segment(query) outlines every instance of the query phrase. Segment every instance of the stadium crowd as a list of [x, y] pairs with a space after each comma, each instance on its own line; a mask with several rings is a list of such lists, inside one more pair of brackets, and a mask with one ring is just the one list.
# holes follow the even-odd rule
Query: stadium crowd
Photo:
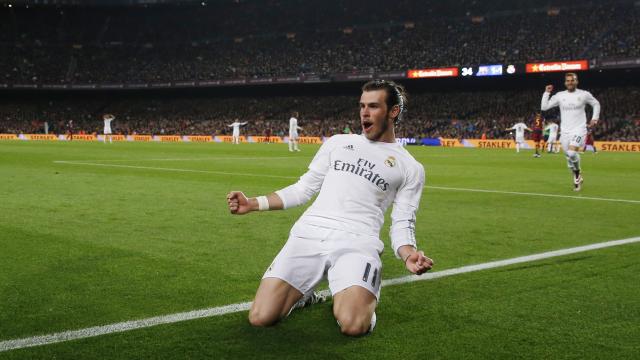
[[0, 9], [0, 83], [19, 84], [135, 83], [286, 76], [303, 74], [327, 77], [336, 73], [392, 71], [429, 67], [495, 63], [520, 63], [544, 60], [565, 60], [581, 58], [640, 57], [640, 36], [640, 7], [629, 1], [604, 1], [595, 3], [561, 0], [543, 4], [532, 0], [479, 2], [471, 0], [439, 1], [402, 0], [390, 8], [381, 0], [346, 0], [316, 4], [316, 11], [308, 11], [308, 4], [302, 0], [282, 2], [265, 0], [242, 2], [223, 1], [207, 6], [171, 6], [116, 8], [40, 8]]
[[[302, 136], [327, 136], [344, 132], [347, 127], [354, 132], [360, 132], [358, 106], [353, 96], [274, 96], [268, 97], [199, 98], [170, 99], [166, 98], [144, 99], [131, 98], [111, 101], [79, 100], [6, 102], [0, 103], [0, 133], [43, 133], [45, 120], [50, 132], [65, 133], [68, 120], [73, 120], [75, 132], [102, 133], [101, 114], [110, 113], [117, 115], [113, 125], [115, 133], [132, 134], [226, 135], [232, 131], [228, 126], [236, 119], [249, 122], [240, 132], [249, 135], [263, 135], [269, 130], [273, 135], [282, 136], [288, 134], [288, 119], [293, 111], [300, 111], [300, 124], [304, 129]], [[539, 105], [542, 91], [491, 91], [479, 92], [419, 93], [411, 95], [409, 109], [405, 119], [397, 127], [397, 136], [415, 138], [479, 138], [483, 136], [490, 139], [509, 138], [509, 132], [504, 130], [520, 120], [530, 125]], [[599, 140], [640, 141], [640, 113], [637, 102], [640, 97], [640, 87], [590, 89], [603, 106], [602, 119], [594, 136]], [[550, 121], [557, 121], [558, 114], [556, 109], [543, 114]]]

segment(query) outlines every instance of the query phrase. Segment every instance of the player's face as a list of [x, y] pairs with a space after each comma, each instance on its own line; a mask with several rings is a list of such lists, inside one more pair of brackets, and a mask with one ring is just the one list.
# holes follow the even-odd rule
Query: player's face
[[379, 141], [391, 131], [391, 115], [387, 108], [386, 99], [386, 90], [376, 90], [374, 91], [364, 91], [361, 96], [360, 103], [360, 115], [363, 134], [370, 140], [375, 141]]
[[578, 84], [578, 81], [576, 77], [572, 76], [566, 76], [565, 79], [565, 87], [570, 91], [574, 91], [576, 88]]

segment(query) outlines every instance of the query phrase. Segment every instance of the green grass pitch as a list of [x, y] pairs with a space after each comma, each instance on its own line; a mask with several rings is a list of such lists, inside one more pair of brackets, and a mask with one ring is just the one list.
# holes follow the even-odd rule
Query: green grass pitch
[[[260, 144], [83, 143], [2, 141], [0, 149], [0, 341], [250, 301], [262, 274], [286, 240], [289, 229], [306, 207], [277, 212], [231, 216], [226, 209], [225, 194], [231, 190], [241, 190], [251, 197], [283, 188], [304, 172], [318, 146], [302, 146], [302, 153], [288, 153], [286, 145]], [[353, 339], [341, 335], [331, 313], [331, 302], [301, 310], [273, 328], [251, 328], [242, 312], [43, 346], [0, 352], [0, 359], [211, 359], [234, 358], [437, 359], [517, 358], [630, 359], [640, 355], [640, 243], [627, 245], [410, 284], [384, 287], [377, 313], [379, 322], [373, 335]], [[577, 199], [570, 196], [640, 201], [640, 154], [625, 153], [583, 154], [584, 190], [576, 195], [571, 188], [571, 177], [562, 155], [547, 155], [535, 160], [531, 151], [407, 147], [425, 167], [429, 186], [552, 194], [569, 197], [549, 197], [425, 188], [417, 221], [418, 245], [436, 261], [435, 271], [617, 239], [640, 236], [640, 203]], [[388, 220], [381, 235], [386, 247], [383, 257], [385, 279], [408, 275], [401, 264], [389, 251]]]

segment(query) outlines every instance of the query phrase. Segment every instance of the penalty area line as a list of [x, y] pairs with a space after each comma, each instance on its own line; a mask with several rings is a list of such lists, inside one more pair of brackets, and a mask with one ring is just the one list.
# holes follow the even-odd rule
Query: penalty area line
[[[160, 167], [114, 164], [74, 161], [67, 161], [60, 160], [52, 162], [58, 164], [75, 165], [79, 165], [101, 167], [126, 168], [133, 169], [163, 171], [174, 172], [199, 173], [232, 176], [241, 176], [284, 179], [299, 179], [299, 176], [292, 176], [246, 173], [229, 172], [206, 170], [184, 169]], [[615, 202], [636, 204], [640, 204], [640, 200], [592, 197], [554, 194], [509, 191], [485, 189], [459, 188], [427, 185], [423, 188], [438, 190], [501, 194], [507, 195], [530, 196], [558, 198]]]
[[[165, 324], [169, 324], [196, 319], [218, 316], [245, 311], [250, 308], [252, 302], [244, 302], [229, 305], [154, 317], [80, 329], [18, 339], [0, 341], [0, 352], [87, 338], [145, 328]], [[524, 256], [455, 268], [424, 274], [420, 276], [412, 275], [382, 281], [382, 287], [421, 281], [431, 280], [450, 276], [503, 267], [511, 265], [530, 262], [600, 249], [636, 243], [640, 243], [640, 237], [634, 237], [625, 239], [609, 241]], [[328, 290], [322, 290], [324, 294], [330, 295]]]
[[640, 200], [631, 200], [625, 199], [607, 198], [593, 197], [581, 196], [577, 196], [554, 194], [524, 192], [505, 191], [499, 190], [476, 189], [466, 188], [445, 187], [439, 186], [431, 186], [429, 185], [424, 187], [426, 188], [440, 190], [469, 192], [490, 193], [503, 194], [510, 195], [533, 196], [546, 197], [575, 199], [600, 201], [619, 202], [627, 203], [640, 204]]
[[299, 177], [262, 174], [229, 172], [205, 170], [185, 169], [170, 168], [158, 167], [140, 166], [116, 164], [106, 164], [86, 162], [70, 161], [53, 161], [57, 164], [80, 165], [101, 167], [122, 168], [163, 171], [177, 172], [194, 173], [200, 173], [231, 176], [245, 176], [252, 177], [271, 178], [296, 179]]

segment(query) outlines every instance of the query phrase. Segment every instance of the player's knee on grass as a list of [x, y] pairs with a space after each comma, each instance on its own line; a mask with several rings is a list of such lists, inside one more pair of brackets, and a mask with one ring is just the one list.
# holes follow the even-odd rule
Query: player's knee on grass
[[345, 335], [352, 336], [359, 336], [363, 335], [367, 333], [370, 327], [372, 314], [369, 314], [368, 311], [350, 312], [342, 311], [344, 312], [336, 313], [334, 312], [335, 317], [340, 327], [340, 331]]
[[[353, 287], [348, 289], [343, 293], [338, 293], [334, 298], [334, 303], [333, 312], [343, 334], [350, 336], [358, 336], [366, 334], [370, 327], [373, 314], [377, 301], [375, 297], [363, 288]], [[370, 298], [362, 295], [370, 294]]]
[[264, 327], [274, 325], [288, 314], [293, 306], [302, 296], [300, 292], [284, 281], [274, 278], [267, 278], [262, 280], [257, 292], [249, 313], [249, 322], [254, 326]]
[[282, 317], [280, 312], [273, 309], [267, 309], [263, 307], [259, 306], [252, 306], [252, 308], [250, 309], [248, 318], [251, 325], [257, 327], [266, 327], [271, 326], [277, 323]]

